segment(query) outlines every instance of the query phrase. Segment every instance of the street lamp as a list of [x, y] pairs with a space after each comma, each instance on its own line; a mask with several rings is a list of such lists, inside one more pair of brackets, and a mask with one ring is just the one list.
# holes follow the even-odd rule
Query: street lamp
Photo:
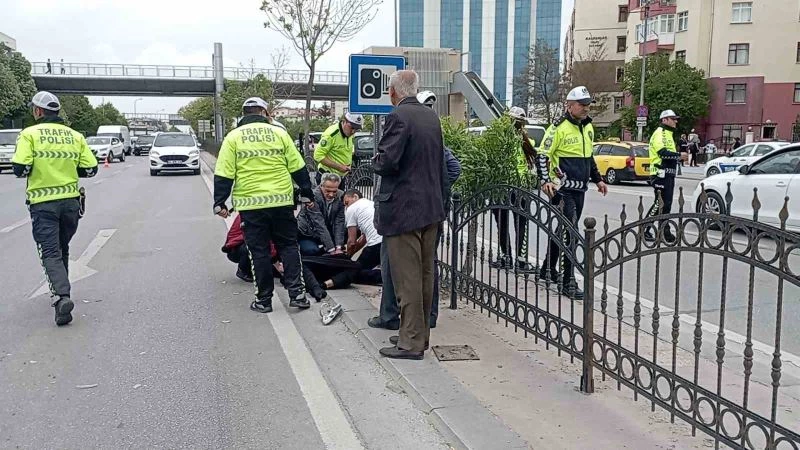
[[[644, 106], [645, 92], [646, 60], [647, 62], [646, 44], [648, 36], [649, 7], [651, 0], [644, 0], [641, 5], [644, 7], [644, 19], [643, 44], [645, 45], [642, 56], [642, 62], [640, 86], [640, 97], [639, 106]], [[641, 143], [643, 136], [643, 125], [638, 126], [637, 140]]]
[[138, 98], [134, 100], [134, 117], [136, 117], [136, 103], [141, 100], [142, 100], [142, 98]]

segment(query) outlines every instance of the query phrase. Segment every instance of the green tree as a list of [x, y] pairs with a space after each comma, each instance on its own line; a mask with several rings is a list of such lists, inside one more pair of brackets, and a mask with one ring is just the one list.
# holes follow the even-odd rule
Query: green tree
[[23, 119], [27, 111], [26, 104], [36, 92], [36, 87], [31, 76], [31, 65], [23, 55], [0, 43], [0, 122], [9, 122], [15, 119]]
[[97, 129], [97, 117], [94, 109], [86, 96], [78, 95], [64, 95], [59, 98], [62, 105], [61, 115], [69, 126], [75, 130], [86, 135], [94, 134]]
[[[703, 71], [692, 67], [679, 60], [671, 61], [668, 54], [658, 54], [647, 58], [645, 85], [645, 102], [650, 112], [644, 134], [651, 134], [659, 125], [659, 113], [666, 109], [671, 109], [681, 116], [678, 126], [678, 134], [689, 132], [700, 118], [708, 115], [712, 91]], [[631, 130], [636, 129], [636, 110], [640, 93], [641, 69], [641, 58], [636, 58], [625, 65], [625, 74], [623, 86], [624, 91], [630, 93], [634, 100], [633, 104], [622, 109], [621, 114], [621, 122], [624, 127]]]
[[201, 97], [192, 101], [179, 109], [178, 114], [190, 122], [193, 129], [198, 130], [198, 120], [213, 120], [213, 104], [214, 102], [212, 97]]
[[18, 110], [22, 104], [23, 106], [25, 101], [18, 84], [11, 70], [5, 65], [0, 62], [0, 119], [6, 120], [13, 112]]
[[222, 99], [221, 108], [225, 117], [226, 123], [231, 127], [235, 125], [234, 120], [242, 115], [242, 105], [245, 100], [250, 97], [260, 97], [268, 103], [272, 102], [274, 98], [274, 90], [273, 83], [262, 74], [256, 74], [244, 81], [230, 80], [225, 80], [225, 89], [221, 95]]
[[364, 119], [364, 123], [362, 127], [362, 131], [369, 132], [373, 132], [374, 130], [374, 122], [373, 115], [369, 114], [370, 115], [365, 115]]
[[128, 125], [127, 121], [121, 113], [110, 103], [103, 103], [97, 106], [94, 111], [95, 119], [95, 127], [93, 131], [96, 131], [97, 127], [105, 125]]

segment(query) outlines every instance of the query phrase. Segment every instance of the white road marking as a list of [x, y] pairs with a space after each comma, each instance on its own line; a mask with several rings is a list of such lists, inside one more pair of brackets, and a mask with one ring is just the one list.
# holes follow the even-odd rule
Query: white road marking
[[[76, 261], [70, 261], [69, 272], [69, 282], [73, 283], [96, 274], [98, 272], [87, 265], [92, 259], [108, 241], [117, 230], [115, 229], [101, 229]], [[49, 292], [49, 287], [43, 283], [29, 298], [29, 300], [45, 294]]]
[[28, 223], [32, 220], [28, 217], [12, 224], [4, 228], [0, 229], [0, 233], [8, 233], [18, 228], [27, 224]]
[[[267, 315], [288, 361], [320, 434], [327, 449], [364, 449], [362, 445], [318, 366], [282, 302], [273, 300], [274, 311]], [[209, 191], [213, 197], [213, 183], [211, 179], [212, 171], [201, 158], [202, 176]], [[227, 228], [230, 228], [233, 219], [229, 217], [226, 221]]]

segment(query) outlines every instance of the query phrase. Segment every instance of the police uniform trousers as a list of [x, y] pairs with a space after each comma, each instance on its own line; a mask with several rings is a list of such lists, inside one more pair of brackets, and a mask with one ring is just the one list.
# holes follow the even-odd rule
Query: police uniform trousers
[[258, 301], [266, 301], [272, 298], [274, 290], [274, 284], [270, 246], [270, 240], [274, 243], [284, 267], [284, 284], [291, 298], [296, 298], [305, 294], [301, 262], [297, 241], [297, 223], [292, 206], [277, 207], [239, 211], [242, 218], [241, 225], [245, 240], [246, 246], [249, 251], [257, 297]]
[[32, 233], [45, 273], [51, 293], [56, 296], [70, 296], [71, 287], [68, 276], [69, 256], [69, 244], [77, 229], [80, 216], [80, 203], [77, 197], [33, 204], [29, 206], [32, 224]]
[[[492, 210], [498, 227], [500, 254], [511, 257], [513, 256], [511, 248], [509, 215], [509, 210]], [[516, 236], [515, 241], [516, 255], [518, 259], [526, 259], [528, 255], [528, 238], [527, 234], [528, 220], [520, 214], [513, 212], [513, 224]], [[524, 210], [528, 209], [529, 201], [523, 198], [520, 201], [519, 207]], [[511, 204], [516, 205], [517, 201], [515, 192], [510, 192], [509, 199]]]
[[670, 214], [672, 207], [675, 183], [675, 176], [667, 175], [662, 178], [655, 176], [651, 178], [652, 185], [654, 189], [655, 198], [654, 202], [647, 215], [647, 217], [652, 217], [661, 214]]
[[[576, 252], [572, 240], [572, 236], [565, 224], [561, 223], [557, 228], [560, 237], [561, 247], [556, 240], [551, 239], [545, 259], [545, 269], [548, 270], [551, 280], [555, 280], [559, 272], [556, 268], [561, 255], [560, 274], [562, 274], [564, 284], [574, 279], [574, 265], [569, 256], [560, 254], [562, 253], [562, 247], [568, 251], [570, 256], [574, 258]], [[584, 206], [585, 192], [581, 191], [567, 190], [561, 189], [549, 200], [552, 206], [560, 207], [562, 214], [577, 230]]]

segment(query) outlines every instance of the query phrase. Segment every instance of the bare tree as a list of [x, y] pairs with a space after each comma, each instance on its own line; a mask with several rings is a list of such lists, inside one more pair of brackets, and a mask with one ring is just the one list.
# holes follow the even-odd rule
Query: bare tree
[[[305, 135], [307, 141], [311, 116], [311, 100], [317, 61], [329, 51], [336, 42], [343, 42], [352, 38], [366, 26], [375, 16], [377, 12], [376, 8], [383, 0], [262, 0], [261, 10], [268, 16], [264, 27], [277, 31], [293, 43], [295, 51], [302, 57], [310, 72], [307, 85], [304, 127]], [[309, 148], [306, 141], [305, 148]]]
[[287, 68], [290, 62], [289, 47], [283, 46], [270, 55], [271, 63], [270, 73], [271, 72], [274, 85], [274, 96], [270, 102], [270, 115], [275, 110], [283, 106], [287, 100], [294, 98], [301, 89], [299, 85], [294, 82], [293, 75]]
[[526, 66], [516, 78], [514, 84], [520, 99], [531, 113], [550, 124], [554, 122], [563, 112], [565, 95], [563, 79], [560, 72], [558, 51], [539, 39], [530, 52]]
[[586, 50], [578, 53], [576, 59], [568, 70], [566, 77], [570, 86], [585, 86], [598, 103], [592, 105], [591, 115], [599, 116], [609, 109], [609, 105], [613, 92], [621, 92], [622, 87], [616, 83], [615, 61], [608, 61], [605, 41], [595, 45], [591, 46]]

